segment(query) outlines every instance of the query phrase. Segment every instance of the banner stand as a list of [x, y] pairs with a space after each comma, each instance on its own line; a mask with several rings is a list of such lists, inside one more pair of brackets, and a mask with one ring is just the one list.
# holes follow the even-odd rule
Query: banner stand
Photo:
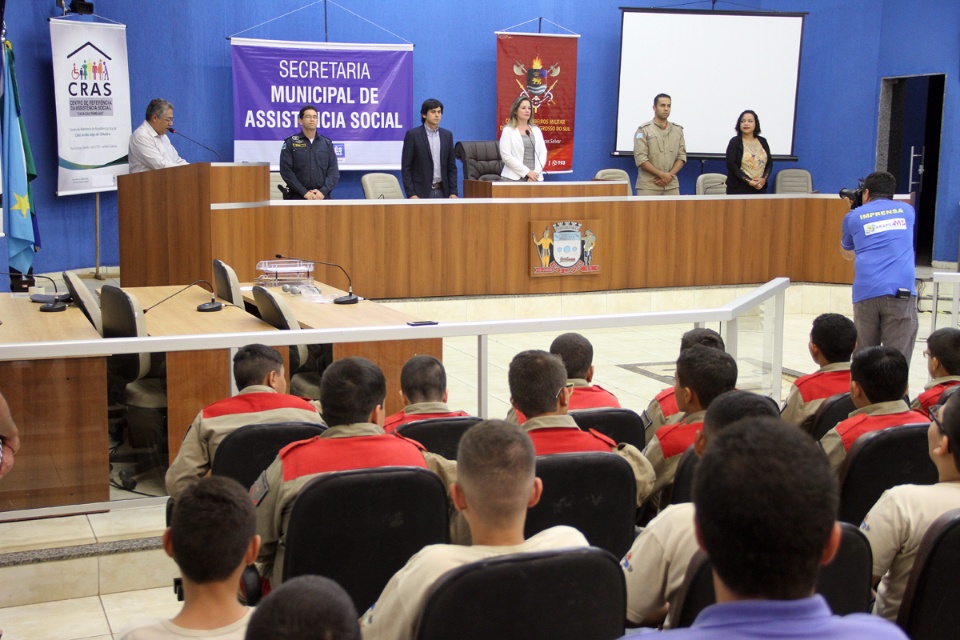
[[101, 246], [101, 226], [100, 203], [100, 192], [95, 192], [95, 199], [95, 267], [94, 278], [97, 280], [104, 280], [105, 278], [100, 272]]

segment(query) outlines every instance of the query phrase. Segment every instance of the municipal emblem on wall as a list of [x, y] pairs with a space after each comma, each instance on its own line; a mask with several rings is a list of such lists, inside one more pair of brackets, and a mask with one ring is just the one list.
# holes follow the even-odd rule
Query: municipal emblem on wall
[[559, 61], [548, 68], [543, 68], [541, 59], [538, 54], [533, 60], [529, 69], [523, 63], [516, 61], [513, 68], [516, 75], [525, 77], [525, 84], [517, 78], [517, 82], [521, 89], [520, 95], [529, 98], [535, 111], [544, 103], [553, 102], [553, 90], [559, 80], [551, 80], [560, 74], [560, 66]]
[[585, 226], [582, 222], [564, 221], [545, 225], [538, 238], [538, 232], [532, 233], [533, 244], [539, 261], [539, 266], [534, 266], [533, 275], [553, 275], [590, 274], [599, 272], [599, 265], [594, 263], [594, 253], [598, 237], [590, 227], [582, 230]]

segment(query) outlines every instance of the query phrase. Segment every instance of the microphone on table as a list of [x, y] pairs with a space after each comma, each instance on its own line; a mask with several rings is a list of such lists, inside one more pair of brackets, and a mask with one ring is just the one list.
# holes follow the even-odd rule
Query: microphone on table
[[332, 301], [336, 304], [358, 304], [359, 298], [353, 293], [352, 284], [352, 280], [346, 270], [340, 265], [335, 263], [297, 258], [293, 258], [289, 256], [285, 256], [278, 253], [274, 255], [278, 259], [291, 259], [313, 264], [318, 264], [335, 267], [339, 268], [348, 279], [348, 291], [347, 295], [336, 298]]
[[27, 278], [42, 278], [49, 281], [53, 284], [54, 292], [53, 301], [40, 305], [40, 311], [45, 312], [62, 312], [66, 310], [67, 306], [65, 302], [59, 298], [58, 288], [55, 280], [47, 276], [35, 274], [31, 275], [20, 273], [0, 272], [0, 274], [16, 277]]
[[198, 141], [191, 138], [181, 133], [172, 127], [168, 128], [169, 133], [176, 134], [214, 153], [218, 158], [223, 163], [223, 157], [214, 149], [203, 144]]
[[161, 304], [185, 291], [191, 287], [200, 283], [204, 283], [210, 288], [211, 294], [211, 301], [200, 304], [196, 308], [198, 312], [213, 312], [222, 310], [223, 304], [216, 299], [213, 287], [207, 280], [197, 280], [154, 304], [143, 310], [144, 314]]

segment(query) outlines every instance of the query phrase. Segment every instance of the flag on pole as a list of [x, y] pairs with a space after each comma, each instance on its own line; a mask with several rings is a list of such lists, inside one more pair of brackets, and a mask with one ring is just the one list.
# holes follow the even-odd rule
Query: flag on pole
[[32, 268], [35, 245], [38, 241], [35, 226], [32, 192], [29, 184], [37, 175], [21, 112], [14, 62], [12, 44], [8, 41], [3, 42], [3, 73], [2, 116], [0, 133], [2, 137], [3, 197], [3, 206], [8, 234], [7, 241], [10, 267], [24, 274]]

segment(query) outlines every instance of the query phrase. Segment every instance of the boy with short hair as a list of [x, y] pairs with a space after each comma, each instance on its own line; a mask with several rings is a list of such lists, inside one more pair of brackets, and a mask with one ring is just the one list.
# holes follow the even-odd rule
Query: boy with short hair
[[923, 352], [927, 359], [927, 368], [932, 380], [924, 387], [924, 391], [911, 404], [912, 409], [931, 415], [931, 409], [938, 404], [941, 396], [946, 390], [960, 383], [960, 329], [948, 327], [935, 330], [927, 339], [927, 349]]
[[401, 425], [416, 421], [437, 418], [468, 416], [466, 412], [450, 409], [447, 404], [448, 396], [447, 381], [445, 369], [441, 361], [430, 355], [418, 355], [409, 359], [404, 365], [401, 371], [401, 385], [400, 396], [404, 409], [387, 417], [384, 422], [384, 431], [391, 434]]
[[580, 334], [572, 332], [559, 335], [551, 344], [549, 352], [560, 357], [566, 369], [568, 385], [573, 385], [568, 409], [572, 411], [584, 409], [608, 407], [613, 408], [620, 408], [620, 403], [614, 395], [593, 382], [595, 368], [593, 364], [593, 347], [589, 340]]
[[237, 592], [243, 570], [255, 560], [261, 540], [256, 534], [256, 514], [245, 489], [232, 478], [213, 476], [199, 480], [183, 490], [175, 504], [170, 525], [163, 534], [163, 548], [180, 568], [183, 580], [184, 605], [179, 614], [170, 620], [163, 620], [133, 628], [120, 636], [121, 640], [157, 640], [173, 638], [215, 638], [221, 640], [242, 640], [252, 611], [238, 602]]
[[820, 367], [816, 372], [799, 377], [794, 381], [781, 413], [781, 417], [787, 422], [800, 426], [811, 419], [823, 400], [831, 396], [848, 392], [850, 384], [850, 358], [856, 346], [857, 334], [853, 321], [843, 315], [832, 313], [819, 315], [813, 322], [808, 347], [810, 355]]
[[267, 595], [257, 606], [250, 619], [245, 640], [361, 640], [355, 607], [352, 600], [343, 588], [331, 579], [317, 575], [303, 575], [289, 580]]

